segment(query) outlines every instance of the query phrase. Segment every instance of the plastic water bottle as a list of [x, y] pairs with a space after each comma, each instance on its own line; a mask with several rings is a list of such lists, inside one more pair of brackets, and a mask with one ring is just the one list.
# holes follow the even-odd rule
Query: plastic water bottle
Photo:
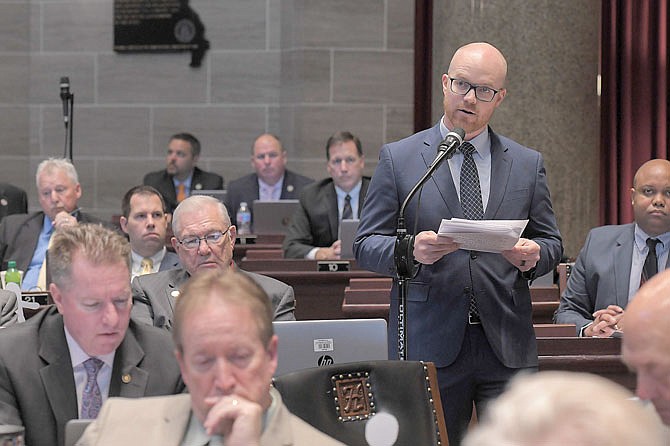
[[10, 260], [8, 263], [8, 267], [5, 273], [5, 285], [12, 282], [17, 284], [20, 288], [21, 284], [21, 276], [19, 272], [16, 267], [16, 261]]
[[246, 202], [241, 202], [236, 214], [236, 221], [237, 233], [241, 235], [247, 234], [251, 234], [251, 213], [248, 206]]

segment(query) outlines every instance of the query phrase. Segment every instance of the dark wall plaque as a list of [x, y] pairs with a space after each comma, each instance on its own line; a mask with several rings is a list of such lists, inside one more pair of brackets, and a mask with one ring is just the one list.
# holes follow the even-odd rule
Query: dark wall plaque
[[191, 67], [200, 67], [203, 56], [209, 47], [209, 42], [204, 38], [205, 28], [197, 13], [188, 4], [188, 0], [114, 0], [114, 50], [118, 52], [158, 52], [191, 51]]

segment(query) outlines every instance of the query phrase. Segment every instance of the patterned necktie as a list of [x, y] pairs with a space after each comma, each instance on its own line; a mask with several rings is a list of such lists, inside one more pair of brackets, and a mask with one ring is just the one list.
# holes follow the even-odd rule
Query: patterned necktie
[[353, 213], [351, 205], [351, 197], [348, 193], [345, 197], [345, 201], [343, 210], [342, 215], [342, 219], [352, 219], [353, 217]]
[[476, 148], [466, 141], [460, 148], [464, 156], [460, 174], [460, 199], [463, 212], [466, 219], [475, 220], [482, 220], [484, 216], [481, 189], [476, 165], [473, 158], [473, 154]]
[[83, 365], [87, 374], [87, 379], [83, 394], [82, 396], [81, 419], [92, 419], [96, 418], [102, 405], [102, 396], [97, 381], [97, 375], [104, 363], [99, 358], [90, 358], [83, 363]]
[[184, 183], [180, 183], [177, 187], [177, 194], [176, 198], [178, 203], [182, 201], [186, 198], [186, 194], [185, 187]]
[[151, 258], [145, 257], [141, 260], [140, 269], [140, 275], [142, 275], [149, 274], [153, 272], [153, 262]]
[[[463, 212], [466, 219], [475, 220], [482, 220], [484, 215], [480, 184], [476, 165], [473, 158], [473, 154], [476, 148], [470, 143], [466, 142], [459, 148], [464, 156], [460, 174], [460, 199]], [[479, 314], [474, 292], [470, 289], [469, 294], [469, 319], [470, 323], [480, 323]]]
[[641, 276], [640, 285], [641, 286], [654, 275], [658, 272], [658, 260], [656, 252], [656, 245], [661, 241], [653, 238], [647, 238], [646, 243], [648, 247], [648, 253], [645, 260], [643, 267]]

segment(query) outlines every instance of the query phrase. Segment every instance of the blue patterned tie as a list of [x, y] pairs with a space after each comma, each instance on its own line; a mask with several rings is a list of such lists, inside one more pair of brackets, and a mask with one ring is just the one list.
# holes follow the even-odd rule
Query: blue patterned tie
[[[460, 174], [460, 199], [463, 212], [466, 219], [475, 220], [482, 220], [484, 217], [483, 205], [481, 191], [477, 168], [473, 158], [473, 154], [475, 150], [474, 146], [468, 142], [464, 142], [460, 148], [464, 156]], [[470, 323], [480, 323], [480, 318], [474, 293], [471, 289], [469, 292], [469, 319]]]
[[90, 358], [83, 363], [83, 365], [87, 374], [87, 379], [83, 394], [82, 396], [81, 419], [92, 419], [96, 418], [102, 405], [102, 396], [97, 381], [97, 375], [104, 363], [99, 358]]
[[463, 212], [466, 219], [475, 220], [482, 220], [484, 216], [481, 189], [476, 165], [473, 158], [473, 154], [476, 148], [466, 141], [460, 148], [464, 156], [460, 174], [460, 199]]

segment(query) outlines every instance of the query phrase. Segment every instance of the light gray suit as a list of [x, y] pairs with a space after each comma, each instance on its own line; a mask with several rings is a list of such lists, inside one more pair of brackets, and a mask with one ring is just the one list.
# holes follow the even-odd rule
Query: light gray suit
[[[63, 319], [55, 307], [34, 315], [29, 321], [2, 330], [0, 337], [0, 424], [24, 425], [26, 429], [26, 445], [37, 446], [62, 445], [64, 440], [64, 426], [68, 420], [78, 418], [78, 408], [72, 364], [65, 336]], [[123, 341], [116, 351], [108, 396], [136, 397], [165, 395], [183, 392], [184, 387], [178, 365], [174, 356], [172, 340], [166, 332], [131, 322]]]
[[[179, 446], [185, 434], [191, 414], [191, 401], [189, 395], [175, 395], [175, 396], [147, 398], [130, 400], [118, 398], [108, 400], [96, 421], [88, 428], [76, 446], [108, 446], [139, 444], [143, 446]], [[277, 391], [271, 388], [271, 392], [277, 403], [277, 407], [262, 433], [260, 441], [260, 446], [337, 446], [342, 444], [316, 429], [289, 412]]]
[[[175, 269], [136, 277], [132, 283], [133, 302], [132, 318], [139, 322], [170, 330], [173, 324], [174, 308], [180, 289], [191, 276], [185, 269]], [[273, 278], [237, 269], [247, 275], [259, 285], [268, 295], [271, 301], [274, 312], [274, 320], [294, 320], [295, 300], [293, 288]]]
[[13, 292], [6, 290], [0, 290], [0, 327], [4, 327], [15, 324], [17, 320], [17, 313], [18, 305], [16, 296]]
[[567, 286], [561, 297], [560, 305], [554, 316], [554, 323], [575, 324], [578, 336], [581, 328], [593, 321], [593, 313], [599, 309], [603, 309], [610, 305], [617, 305], [625, 309], [628, 301], [631, 268], [635, 233], [635, 223], [621, 225], [612, 225], [595, 228], [590, 231], [568, 279]]
[[180, 268], [181, 264], [179, 258], [177, 254], [169, 250], [167, 250], [162, 260], [159, 268], [159, 272], [163, 271], [167, 271], [173, 269]]

